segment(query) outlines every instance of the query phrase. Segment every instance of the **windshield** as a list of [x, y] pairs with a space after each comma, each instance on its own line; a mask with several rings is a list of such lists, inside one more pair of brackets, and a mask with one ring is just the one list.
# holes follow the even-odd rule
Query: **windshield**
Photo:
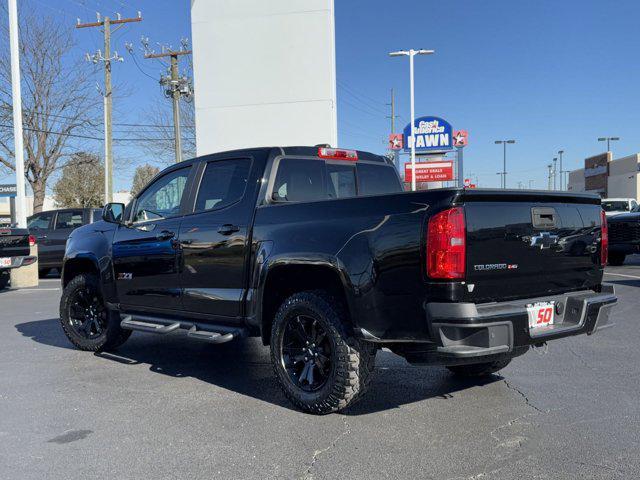
[[603, 210], [607, 212], [618, 211], [629, 211], [629, 203], [625, 201], [603, 201], [602, 206]]

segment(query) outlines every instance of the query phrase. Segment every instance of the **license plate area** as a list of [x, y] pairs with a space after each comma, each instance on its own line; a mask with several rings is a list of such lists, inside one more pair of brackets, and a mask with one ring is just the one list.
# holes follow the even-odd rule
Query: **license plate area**
[[529, 329], [530, 333], [538, 333], [554, 325], [555, 317], [555, 302], [551, 301], [552, 302], [538, 302], [526, 305], [528, 316]]
[[1, 258], [0, 259], [0, 267], [9, 267], [12, 265], [12, 261], [11, 257], [3, 257]]

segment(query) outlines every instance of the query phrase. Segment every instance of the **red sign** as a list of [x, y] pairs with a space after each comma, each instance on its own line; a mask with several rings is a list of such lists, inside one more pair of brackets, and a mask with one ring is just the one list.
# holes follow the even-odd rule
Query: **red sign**
[[[416, 182], [428, 182], [453, 180], [453, 161], [443, 161], [441, 162], [421, 162], [415, 164], [416, 174]], [[405, 164], [405, 182], [411, 182], [412, 180], [411, 162]]]
[[455, 147], [463, 147], [468, 145], [468, 131], [464, 130], [459, 130], [454, 132], [453, 138], [453, 142]]
[[394, 150], [401, 150], [403, 147], [403, 134], [390, 134], [389, 137], [389, 149]]

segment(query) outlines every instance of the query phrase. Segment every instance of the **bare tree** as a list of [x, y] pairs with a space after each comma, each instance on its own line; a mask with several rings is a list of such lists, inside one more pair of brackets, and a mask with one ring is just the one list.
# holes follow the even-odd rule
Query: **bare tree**
[[160, 172], [159, 168], [148, 164], [144, 164], [137, 167], [135, 172], [131, 189], [131, 196], [134, 197], [150, 182], [152, 178]]
[[62, 169], [60, 178], [54, 186], [53, 190], [55, 203], [60, 208], [69, 208], [76, 207], [85, 208], [102, 206], [104, 196], [104, 169], [98, 156], [84, 152], [78, 152], [72, 156]]
[[[174, 162], [175, 150], [173, 120], [170, 100], [159, 97], [158, 103], [147, 114], [144, 122], [147, 126], [138, 128], [136, 134], [140, 141], [140, 146], [161, 165], [167, 165]], [[196, 153], [195, 128], [195, 111], [193, 99], [189, 101], [181, 99], [180, 103], [182, 147], [184, 160], [195, 157]]]
[[[81, 58], [71, 59], [74, 45], [71, 29], [55, 18], [31, 13], [27, 7], [20, 10], [20, 53], [25, 155], [25, 175], [34, 194], [34, 212], [41, 211], [44, 200], [47, 183], [53, 173], [64, 166], [75, 140], [87, 135], [89, 127], [95, 126], [91, 116], [100, 101], [87, 78], [91, 73], [85, 64], [81, 65]], [[7, 22], [2, 21], [0, 26], [0, 165], [15, 172], [15, 157], [13, 147], [11, 84], [10, 71], [10, 54]], [[6, 7], [2, 7], [0, 14], [6, 14]]]

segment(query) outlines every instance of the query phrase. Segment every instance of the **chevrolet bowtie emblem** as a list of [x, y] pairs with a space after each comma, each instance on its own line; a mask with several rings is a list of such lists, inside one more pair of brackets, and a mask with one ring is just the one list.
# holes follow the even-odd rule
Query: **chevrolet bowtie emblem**
[[538, 235], [530, 237], [530, 246], [534, 247], [538, 247], [541, 249], [547, 249], [554, 245], [558, 244], [559, 237], [548, 232], [543, 232]]

